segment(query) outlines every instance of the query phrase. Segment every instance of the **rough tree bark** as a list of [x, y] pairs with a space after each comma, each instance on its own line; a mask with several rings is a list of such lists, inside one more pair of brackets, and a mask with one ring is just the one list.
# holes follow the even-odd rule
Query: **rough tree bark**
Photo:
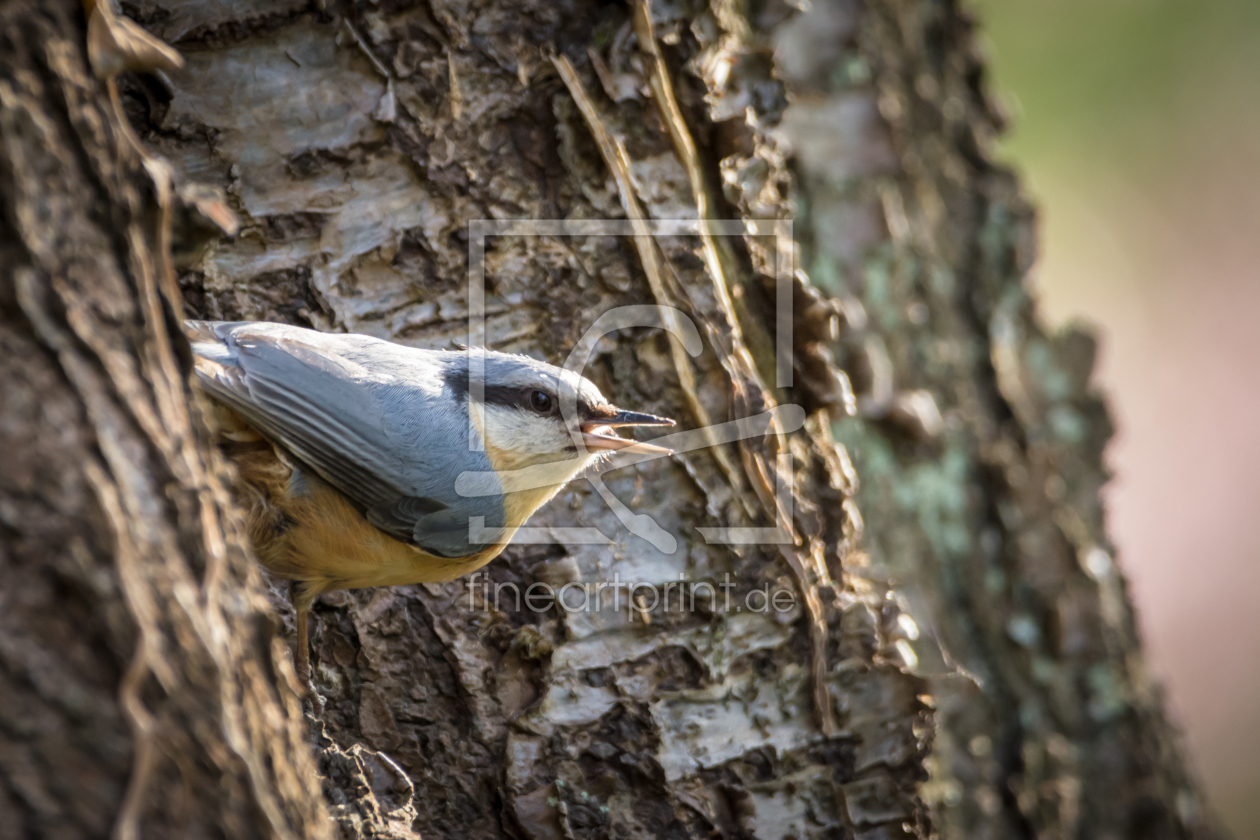
[[[1011, 174], [992, 164], [987, 146], [1001, 122], [985, 98], [968, 20], [951, 1], [817, 0], [803, 13], [782, 2], [613, 4], [499, 0], [465, 3], [137, 0], [122, 10], [183, 52], [189, 66], [161, 81], [123, 76], [118, 108], [85, 70], [83, 16], [74, 5], [10, 1], [0, 7], [0, 444], [7, 456], [0, 477], [0, 836], [331, 836], [416, 838], [709, 837], [1210, 837], [1212, 828], [1148, 678], [1098, 500], [1108, 416], [1089, 383], [1094, 344], [1083, 331], [1047, 336], [1022, 281], [1033, 256], [1032, 214]], [[607, 335], [587, 372], [615, 400], [701, 426], [787, 404], [806, 408], [803, 429], [621, 470], [565, 491], [530, 524], [599, 528], [609, 545], [515, 545], [487, 570], [492, 583], [735, 582], [687, 611], [643, 602], [594, 612], [534, 611], [460, 583], [327, 595], [317, 607], [313, 661], [328, 710], [303, 728], [284, 645], [266, 617], [292, 614], [252, 566], [187, 385], [175, 315], [284, 321], [440, 348], [471, 342], [561, 361], [600, 313], [643, 302], [679, 307], [697, 327], [706, 347], [694, 360], [656, 330]], [[792, 387], [778, 387], [774, 341], [781, 237], [499, 236], [485, 241], [486, 326], [469, 334], [469, 219], [669, 219], [706, 218], [795, 221]], [[234, 241], [190, 243], [170, 226], [176, 202], [173, 184], [222, 186], [244, 226]], [[795, 542], [737, 548], [705, 542], [697, 527], [778, 526]], [[627, 533], [601, 491], [662, 527], [652, 543]], [[789, 612], [748, 610], [747, 593], [764, 586], [798, 593]], [[776, 481], [792, 487], [790, 511], [774, 502]], [[124, 111], [147, 152], [129, 142]]]
[[179, 298], [169, 257], [171, 178], [169, 166], [144, 158], [119, 113], [85, 65], [82, 10], [75, 6], [10, 3], [0, 6], [0, 447], [0, 569], [0, 837], [161, 837], [332, 837], [326, 810], [312, 793], [314, 768], [298, 704], [274, 670], [282, 650], [237, 518], [190, 402], [187, 344], [181, 357], [169, 302]]

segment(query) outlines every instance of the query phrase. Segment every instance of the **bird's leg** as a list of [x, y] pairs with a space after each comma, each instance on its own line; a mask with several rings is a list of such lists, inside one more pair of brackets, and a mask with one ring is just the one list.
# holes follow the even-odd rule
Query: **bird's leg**
[[308, 626], [312, 603], [317, 594], [310, 584], [305, 582], [296, 581], [291, 584], [290, 597], [295, 610], [296, 634], [295, 669], [299, 683], [311, 700], [317, 715], [322, 712], [323, 699], [318, 693], [314, 684], [311, 671]]
[[296, 646], [296, 669], [299, 682], [305, 686], [309, 686], [311, 682], [309, 647], [309, 608], [295, 606], [297, 639]]

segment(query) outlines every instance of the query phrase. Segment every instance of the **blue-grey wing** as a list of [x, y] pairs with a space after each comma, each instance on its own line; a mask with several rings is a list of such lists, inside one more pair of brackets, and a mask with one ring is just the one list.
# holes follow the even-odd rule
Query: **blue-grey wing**
[[198, 379], [208, 393], [242, 415], [258, 431], [286, 448], [291, 454], [362, 510], [370, 523], [391, 536], [443, 556], [463, 556], [484, 547], [469, 542], [468, 517], [478, 515], [498, 521], [502, 503], [495, 497], [463, 498], [453, 492], [455, 477], [442, 462], [422, 459], [425, 440], [397, 440], [397, 427], [383, 407], [407, 399], [407, 383], [396, 383], [390, 375], [338, 352], [340, 338], [276, 324], [256, 323], [190, 322]]

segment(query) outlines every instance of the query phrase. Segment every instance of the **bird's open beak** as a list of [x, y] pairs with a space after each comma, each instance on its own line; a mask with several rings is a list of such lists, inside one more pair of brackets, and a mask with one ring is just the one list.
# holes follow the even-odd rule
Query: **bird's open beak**
[[611, 417], [585, 423], [580, 426], [584, 445], [587, 449], [593, 451], [614, 450], [625, 451], [638, 454], [671, 454], [672, 450], [652, 444], [618, 437], [613, 429], [631, 426], [674, 426], [674, 420], [649, 414], [625, 411], [619, 411]]

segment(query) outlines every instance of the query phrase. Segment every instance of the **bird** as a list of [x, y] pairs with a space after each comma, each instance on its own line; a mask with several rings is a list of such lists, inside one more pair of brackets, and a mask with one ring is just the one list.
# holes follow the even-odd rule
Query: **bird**
[[419, 349], [364, 335], [323, 332], [272, 322], [185, 321], [198, 387], [210, 400], [210, 418], [221, 450], [237, 466], [239, 495], [257, 558], [273, 575], [288, 580], [296, 619], [295, 672], [309, 697], [318, 698], [312, 679], [307, 622], [314, 599], [332, 590], [449, 581], [481, 568], [501, 553], [516, 531], [567, 483], [612, 451], [665, 456], [671, 449], [617, 436], [620, 427], [674, 426], [672, 419], [617, 408], [584, 376], [528, 357], [481, 349], [466, 351]]

